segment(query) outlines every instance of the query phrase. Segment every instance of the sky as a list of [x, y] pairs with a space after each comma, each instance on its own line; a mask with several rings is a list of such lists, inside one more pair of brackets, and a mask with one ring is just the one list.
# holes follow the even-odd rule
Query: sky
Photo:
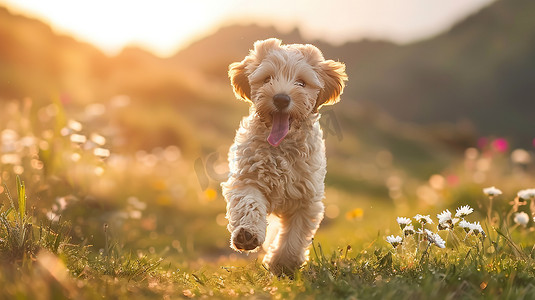
[[105, 0], [80, 1], [58, 0], [0, 0], [0, 5], [6, 6], [13, 12], [37, 18], [50, 24], [56, 32], [75, 36], [80, 40], [92, 43], [110, 55], [116, 54], [127, 45], [139, 46], [161, 56], [169, 56], [199, 38], [214, 32], [222, 25], [256, 23], [262, 25], [272, 25], [283, 31], [290, 31], [297, 26], [305, 38], [320, 39], [336, 44], [364, 38], [377, 39], [386, 39], [401, 43], [407, 43], [426, 38], [446, 30], [458, 21], [496, 0], [294, 0], [272, 0], [268, 1], [248, 0]]

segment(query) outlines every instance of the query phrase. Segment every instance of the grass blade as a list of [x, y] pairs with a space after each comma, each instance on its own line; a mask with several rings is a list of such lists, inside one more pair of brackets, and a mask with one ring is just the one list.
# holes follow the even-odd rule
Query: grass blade
[[19, 209], [19, 213], [21, 224], [25, 223], [24, 222], [25, 217], [26, 213], [26, 199], [24, 181], [23, 183], [18, 175], [16, 178], [17, 185], [18, 199]]
[[527, 257], [525, 253], [520, 249], [518, 245], [515, 244], [509, 236], [509, 234], [508, 232], [504, 233], [497, 228], [494, 228], [495, 231], [506, 240], [517, 257], [519, 257], [525, 260], [527, 259]]

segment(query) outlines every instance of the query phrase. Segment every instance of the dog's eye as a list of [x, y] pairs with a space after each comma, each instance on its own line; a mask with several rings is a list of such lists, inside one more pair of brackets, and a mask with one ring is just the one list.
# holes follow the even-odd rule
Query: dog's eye
[[272, 80], [272, 76], [269, 76], [264, 79], [264, 83], [268, 83]]
[[306, 85], [304, 81], [302, 80], [297, 80], [295, 83], [295, 85], [302, 87], [305, 87]]

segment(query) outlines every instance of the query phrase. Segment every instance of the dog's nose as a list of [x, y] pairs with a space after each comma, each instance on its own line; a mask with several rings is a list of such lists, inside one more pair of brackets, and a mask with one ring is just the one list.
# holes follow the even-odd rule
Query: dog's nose
[[285, 94], [276, 94], [273, 98], [274, 103], [277, 108], [280, 109], [282, 109], [287, 108], [291, 100], [289, 96]]

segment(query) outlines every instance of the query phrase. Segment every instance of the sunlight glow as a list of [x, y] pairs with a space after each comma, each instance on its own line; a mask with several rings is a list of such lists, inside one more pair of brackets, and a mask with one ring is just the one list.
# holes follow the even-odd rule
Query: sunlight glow
[[446, 29], [469, 14], [490, 3], [495, 0], [451, 0], [447, 1], [435, 0], [378, 0], [374, 1], [360, 0], [298, 0], [294, 1], [278, 0], [267, 1], [245, 0], [154, 1], [100, 0], [89, 1], [35, 0], [0, 0], [0, 5], [7, 4], [10, 10], [38, 18], [47, 22], [58, 32], [75, 36], [84, 41], [94, 44], [109, 54], [117, 54], [124, 46], [131, 45], [139, 46], [162, 56], [170, 56], [181, 48], [205, 35], [215, 32], [223, 24], [256, 24], [274, 26], [280, 30], [288, 31], [298, 26], [306, 39], [321, 39], [336, 44], [363, 38], [386, 39], [404, 43], [428, 37]]
[[189, 41], [197, 35], [213, 30], [214, 25], [219, 22], [225, 13], [226, 1], [131, 1], [123, 0], [107, 1], [103, 0], [85, 1], [73, 1], [51, 0], [46, 1], [34, 0], [18, 0], [16, 1], [8, 1], [12, 7], [21, 9], [46, 21], [60, 32], [76, 36], [99, 47], [109, 54], [116, 54], [126, 45], [140, 46], [153, 51], [160, 55], [165, 56], [173, 54], [181, 44]]

